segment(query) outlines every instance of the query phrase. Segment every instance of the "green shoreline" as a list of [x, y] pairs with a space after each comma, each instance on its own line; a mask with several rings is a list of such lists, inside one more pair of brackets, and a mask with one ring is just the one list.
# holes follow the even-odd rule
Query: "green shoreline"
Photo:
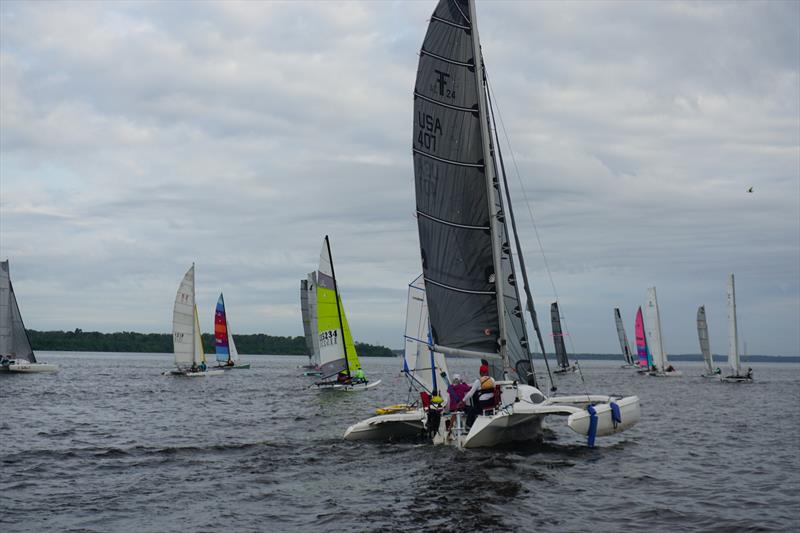
[[[73, 331], [48, 331], [26, 330], [34, 350], [49, 351], [123, 352], [136, 353], [169, 353], [173, 351], [172, 335], [165, 333], [118, 332], [112, 333], [90, 332], [77, 329]], [[305, 338], [300, 336], [294, 337], [273, 336], [265, 334], [233, 335], [239, 353], [249, 355], [307, 355]], [[395, 354], [387, 347], [365, 343], [355, 342], [359, 357], [391, 357]], [[206, 352], [214, 352], [214, 340], [212, 334], [203, 334], [202, 339]]]

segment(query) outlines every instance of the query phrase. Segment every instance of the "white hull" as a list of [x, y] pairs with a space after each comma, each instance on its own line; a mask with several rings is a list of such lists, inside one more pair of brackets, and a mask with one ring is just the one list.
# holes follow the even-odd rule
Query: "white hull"
[[380, 379], [376, 381], [371, 381], [364, 383], [349, 384], [331, 383], [315, 384], [315, 386], [321, 390], [334, 390], [357, 391], [370, 389], [380, 384], [381, 380]]
[[[605, 436], [620, 432], [635, 425], [640, 419], [639, 399], [635, 396], [618, 399], [600, 395], [565, 396], [541, 400], [544, 396], [536, 388], [525, 385], [514, 386], [511, 382], [500, 382], [503, 398], [500, 406], [477, 417], [469, 431], [462, 429], [466, 417], [464, 413], [443, 413], [438, 431], [433, 440], [434, 444], [446, 444], [462, 448], [492, 447], [513, 442], [536, 440], [541, 436], [541, 426], [545, 417], [552, 415], [568, 416], [567, 427], [580, 434], [589, 435], [591, 416], [586, 407], [593, 404], [597, 421], [595, 436]], [[427, 414], [423, 409], [413, 411], [376, 416], [350, 426], [343, 437], [347, 440], [391, 440], [397, 438], [419, 435], [426, 429]], [[612, 416], [611, 401], [619, 407], [621, 421], [615, 423]]]
[[198, 372], [193, 372], [177, 370], [166, 371], [161, 374], [163, 375], [169, 375], [183, 377], [209, 377], [222, 376], [225, 372], [222, 370], [211, 369], [204, 372], [196, 371]]
[[720, 380], [725, 383], [752, 383], [753, 381], [752, 377], [731, 375], [729, 376], [720, 377]]
[[11, 364], [3, 365], [2, 369], [9, 372], [24, 373], [55, 373], [59, 371], [59, 366], [55, 364], [45, 363], [30, 363], [26, 361], [13, 361]]

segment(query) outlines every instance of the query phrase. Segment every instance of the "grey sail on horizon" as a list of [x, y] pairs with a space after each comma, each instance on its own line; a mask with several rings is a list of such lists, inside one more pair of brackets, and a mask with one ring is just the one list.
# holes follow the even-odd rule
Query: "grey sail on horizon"
[[621, 350], [627, 365], [633, 365], [635, 360], [628, 341], [623, 322], [619, 308], [614, 308], [615, 323]]
[[697, 313], [697, 326], [699, 342], [701, 348], [701, 352], [703, 356], [707, 374], [711, 374], [714, 372], [713, 365], [713, 357], [710, 348], [710, 344], [705, 310], [704, 306], [699, 306]]
[[557, 301], [551, 304], [551, 319], [553, 340], [557, 362], [561, 368], [565, 368], [569, 367], [569, 361], [567, 355], [561, 323], [559, 309]]
[[490, 361], [494, 378], [516, 377], [518, 363], [531, 361], [509, 237], [492, 141], [489, 130], [487, 97], [476, 27], [471, 21], [474, 6], [467, 0], [441, 0], [433, 13], [421, 50], [414, 94], [414, 118], [413, 151], [418, 225], [423, 271], [427, 294], [433, 343], [445, 353], [486, 357]]
[[36, 359], [27, 335], [10, 278], [9, 260], [0, 262], [0, 356], [25, 360], [35, 364]]

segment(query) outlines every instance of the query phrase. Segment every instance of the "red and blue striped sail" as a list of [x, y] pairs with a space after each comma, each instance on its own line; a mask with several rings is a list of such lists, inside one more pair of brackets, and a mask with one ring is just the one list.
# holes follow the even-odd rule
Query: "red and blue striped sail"
[[214, 324], [214, 329], [216, 356], [216, 361], [228, 363], [230, 357], [230, 351], [228, 339], [227, 322], [224, 303], [224, 299], [221, 293], [216, 306]]
[[635, 333], [638, 358], [638, 366], [645, 368], [650, 368], [653, 363], [651, 354], [648, 347], [645, 333], [643, 317], [641, 307], [639, 307], [636, 315], [635, 326]]

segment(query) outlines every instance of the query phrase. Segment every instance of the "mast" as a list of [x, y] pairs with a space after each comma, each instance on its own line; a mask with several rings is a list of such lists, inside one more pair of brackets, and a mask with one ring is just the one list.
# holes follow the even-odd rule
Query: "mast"
[[345, 335], [338, 288], [337, 284], [328, 235], [325, 235], [325, 241], [331, 268], [331, 272], [334, 285], [334, 295], [336, 300], [336, 304], [342, 343], [347, 374], [350, 375], [350, 370], [347, 351], [347, 344], [345, 339]]
[[494, 281], [497, 304], [499, 326], [498, 339], [498, 347], [506, 372], [511, 367], [507, 352], [507, 331], [504, 296], [502, 262], [500, 220], [503, 215], [502, 211], [494, 212], [501, 203], [498, 198], [499, 181], [496, 174], [493, 153], [490, 146], [489, 125], [485, 88], [485, 75], [478, 31], [475, 4], [474, 0], [468, 0], [469, 8], [473, 50], [475, 61], [475, 68], [476, 86], [479, 92], [478, 107], [479, 119], [483, 149], [484, 173], [486, 184], [494, 270]]

